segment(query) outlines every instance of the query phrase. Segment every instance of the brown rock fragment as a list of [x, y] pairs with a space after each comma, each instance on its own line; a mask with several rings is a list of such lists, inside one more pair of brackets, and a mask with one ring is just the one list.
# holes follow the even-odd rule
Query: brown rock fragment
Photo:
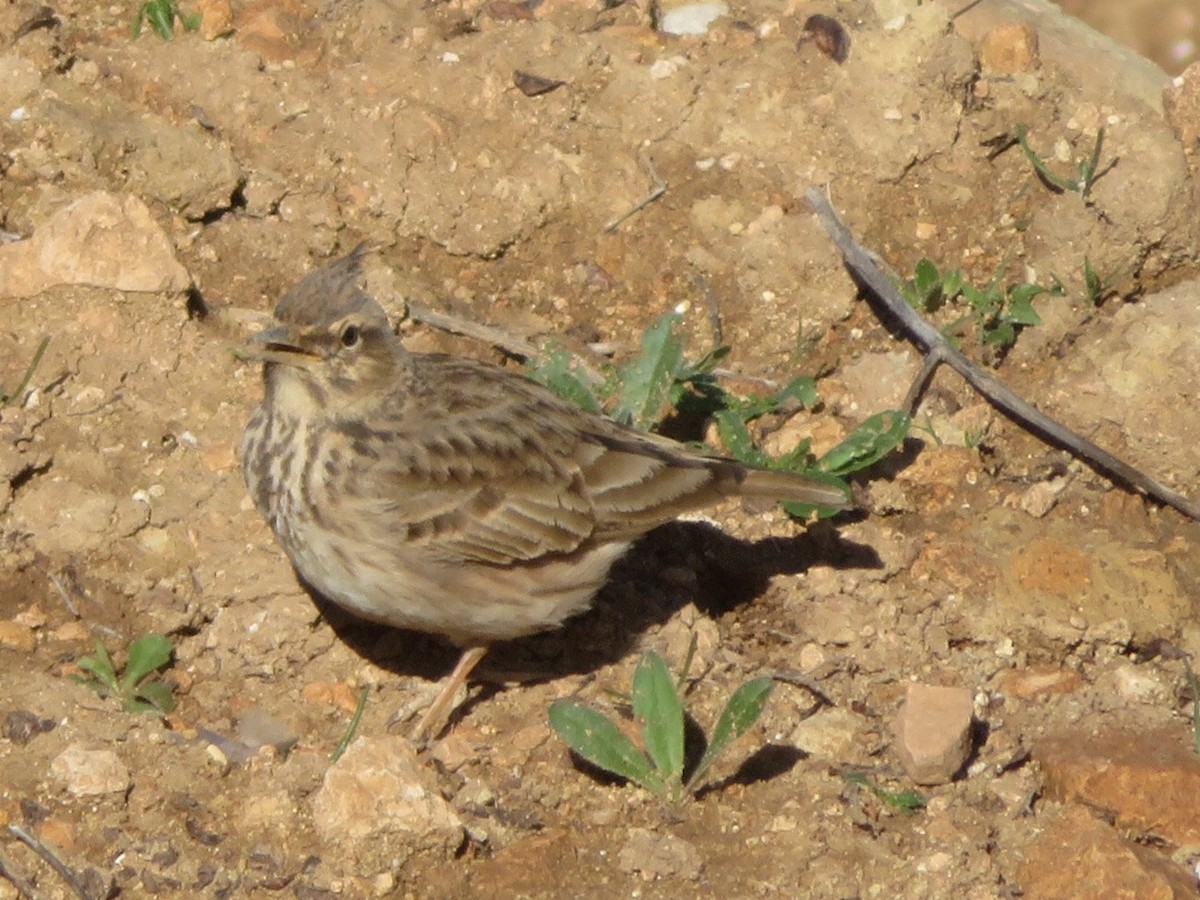
[[1017, 875], [1026, 900], [1060, 900], [1064, 898], [1130, 897], [1165, 900], [1195, 896], [1195, 886], [1185, 871], [1156, 852], [1125, 839], [1114, 829], [1080, 806], [1069, 808], [1042, 833], [1036, 843], [1025, 851], [1026, 861]]
[[1055, 694], [1067, 694], [1079, 689], [1083, 684], [1082, 676], [1072, 669], [1051, 665], [1036, 665], [1023, 668], [1005, 670], [996, 677], [996, 687], [1004, 694], [1017, 698], [1026, 699]]
[[326, 771], [323, 784], [313, 799], [313, 820], [318, 833], [326, 843], [341, 849], [361, 863], [384, 852], [394, 856], [418, 850], [453, 853], [461, 844], [465, 830], [459, 817], [428, 779], [410, 743], [399, 737], [359, 738], [352, 743], [346, 753]]
[[1200, 795], [1200, 760], [1187, 744], [1187, 730], [1181, 726], [1148, 731], [1109, 731], [1097, 735], [1085, 730], [1075, 730], [1052, 736], [1034, 748], [1034, 756], [1043, 770], [1048, 797], [1065, 801], [1077, 801], [1112, 814], [1118, 826], [1162, 838], [1178, 846], [1200, 844], [1200, 813], [1194, 799]]
[[980, 45], [980, 60], [983, 68], [999, 74], [1016, 74], [1031, 71], [1039, 66], [1038, 45], [1038, 32], [1030, 22], [1012, 22], [998, 25], [986, 33]]
[[910, 684], [903, 704], [897, 716], [895, 728], [897, 750], [904, 768], [912, 779], [919, 784], [931, 785], [947, 783], [960, 771], [970, 753], [973, 711], [972, 693], [966, 688]]

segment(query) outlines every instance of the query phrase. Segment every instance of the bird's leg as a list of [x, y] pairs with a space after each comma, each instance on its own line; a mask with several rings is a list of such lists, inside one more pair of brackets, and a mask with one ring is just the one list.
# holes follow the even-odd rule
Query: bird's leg
[[414, 730], [413, 736], [417, 741], [431, 740], [437, 737], [446, 726], [454, 707], [454, 702], [459, 688], [464, 685], [468, 677], [487, 652], [487, 645], [466, 647], [452, 671], [447, 677], [437, 697], [418, 722]]

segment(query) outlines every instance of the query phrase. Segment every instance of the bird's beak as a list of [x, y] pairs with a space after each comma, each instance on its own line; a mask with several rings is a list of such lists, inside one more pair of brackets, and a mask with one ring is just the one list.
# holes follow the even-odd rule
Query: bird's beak
[[310, 367], [322, 358], [317, 354], [301, 346], [290, 329], [284, 326], [277, 326], [253, 335], [242, 349], [241, 355], [244, 359], [278, 363], [303, 367]]

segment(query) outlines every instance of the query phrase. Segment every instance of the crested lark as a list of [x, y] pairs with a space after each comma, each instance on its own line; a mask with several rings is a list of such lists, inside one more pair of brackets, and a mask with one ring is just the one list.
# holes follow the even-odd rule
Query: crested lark
[[455, 694], [491, 643], [550, 629], [589, 607], [614, 563], [644, 532], [732, 494], [842, 507], [847, 501], [841, 489], [799, 475], [755, 469], [733, 460], [703, 456], [665, 438], [636, 431], [578, 408], [521, 375], [465, 358], [407, 352], [391, 329], [384, 310], [359, 288], [362, 249], [313, 273], [287, 292], [275, 309], [276, 326], [257, 336], [248, 355], [264, 362], [265, 397], [248, 424], [242, 444], [243, 469], [251, 495], [298, 573], [317, 592], [356, 615], [385, 624], [443, 636], [464, 649], [459, 662], [416, 730], [436, 737], [448, 718]]

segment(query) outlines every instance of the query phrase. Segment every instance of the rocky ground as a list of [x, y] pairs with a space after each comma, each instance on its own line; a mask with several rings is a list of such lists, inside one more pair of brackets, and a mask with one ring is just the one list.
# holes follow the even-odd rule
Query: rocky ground
[[[0, 896], [674, 896], [953, 897], [1193, 896], [1200, 853], [1200, 760], [1191, 747], [1192, 700], [1182, 659], [1199, 651], [1197, 523], [1122, 488], [1001, 418], [950, 373], [937, 375], [905, 450], [858, 478], [865, 510], [807, 529], [777, 511], [733, 505], [654, 534], [621, 566], [593, 612], [560, 631], [497, 649], [491, 671], [534, 674], [532, 682], [477, 688], [447, 739], [417, 755], [395, 720], [454, 659], [439, 643], [320, 614], [247, 500], [234, 450], [259, 390], [259, 372], [232, 354], [300, 274], [367, 239], [377, 248], [368, 278], [409, 344], [509, 362], [496, 348], [405, 318], [416, 303], [540, 343], [551, 337], [583, 353], [602, 343], [620, 359], [661, 312], [680, 308], [694, 355], [726, 342], [731, 389], [820, 375], [818, 410], [759, 422], [768, 445], [830, 447], [871, 414], [900, 404], [921, 357], [863, 301], [801, 195], [823, 185], [858, 237], [906, 274], [925, 256], [974, 280], [1062, 282], [995, 371], [1022, 395], [1186, 495], [1200, 486], [1194, 402], [1200, 383], [1195, 154], [1200, 133], [1200, 71], [1177, 78], [1041, 2], [737, 2], [700, 37], [664, 36], [645, 5], [565, 2], [204, 2], [199, 32], [129, 37], [139, 6], [66, 1], [50, 9], [18, 1], [0, 6], [0, 312], [0, 802]], [[689, 710], [706, 727], [735, 686], [762, 673], [792, 673], [701, 795], [675, 807], [576, 763], [546, 723], [551, 702], [572, 695], [611, 709], [645, 647], [678, 666], [695, 638]], [[176, 708], [166, 719], [128, 713], [70, 678], [98, 636], [123, 664], [129, 642], [150, 631], [171, 637]], [[1141, 21], [1162, 25], [1142, 47], [1176, 72], [1189, 60], [1180, 4], [1140, 3]], [[1076, 173], [1104, 129], [1098, 177], [1087, 194], [1051, 190], [1009, 138], [1019, 126], [1054, 172]], [[848, 775], [890, 791], [920, 790], [928, 805], [907, 815]], [[818, 12], [845, 27], [849, 51], [803, 30]], [[332, 764], [362, 690], [369, 698], [355, 744]], [[76, 888], [19, 837], [66, 865]], [[50, 340], [27, 385], [20, 384], [44, 337]]]

